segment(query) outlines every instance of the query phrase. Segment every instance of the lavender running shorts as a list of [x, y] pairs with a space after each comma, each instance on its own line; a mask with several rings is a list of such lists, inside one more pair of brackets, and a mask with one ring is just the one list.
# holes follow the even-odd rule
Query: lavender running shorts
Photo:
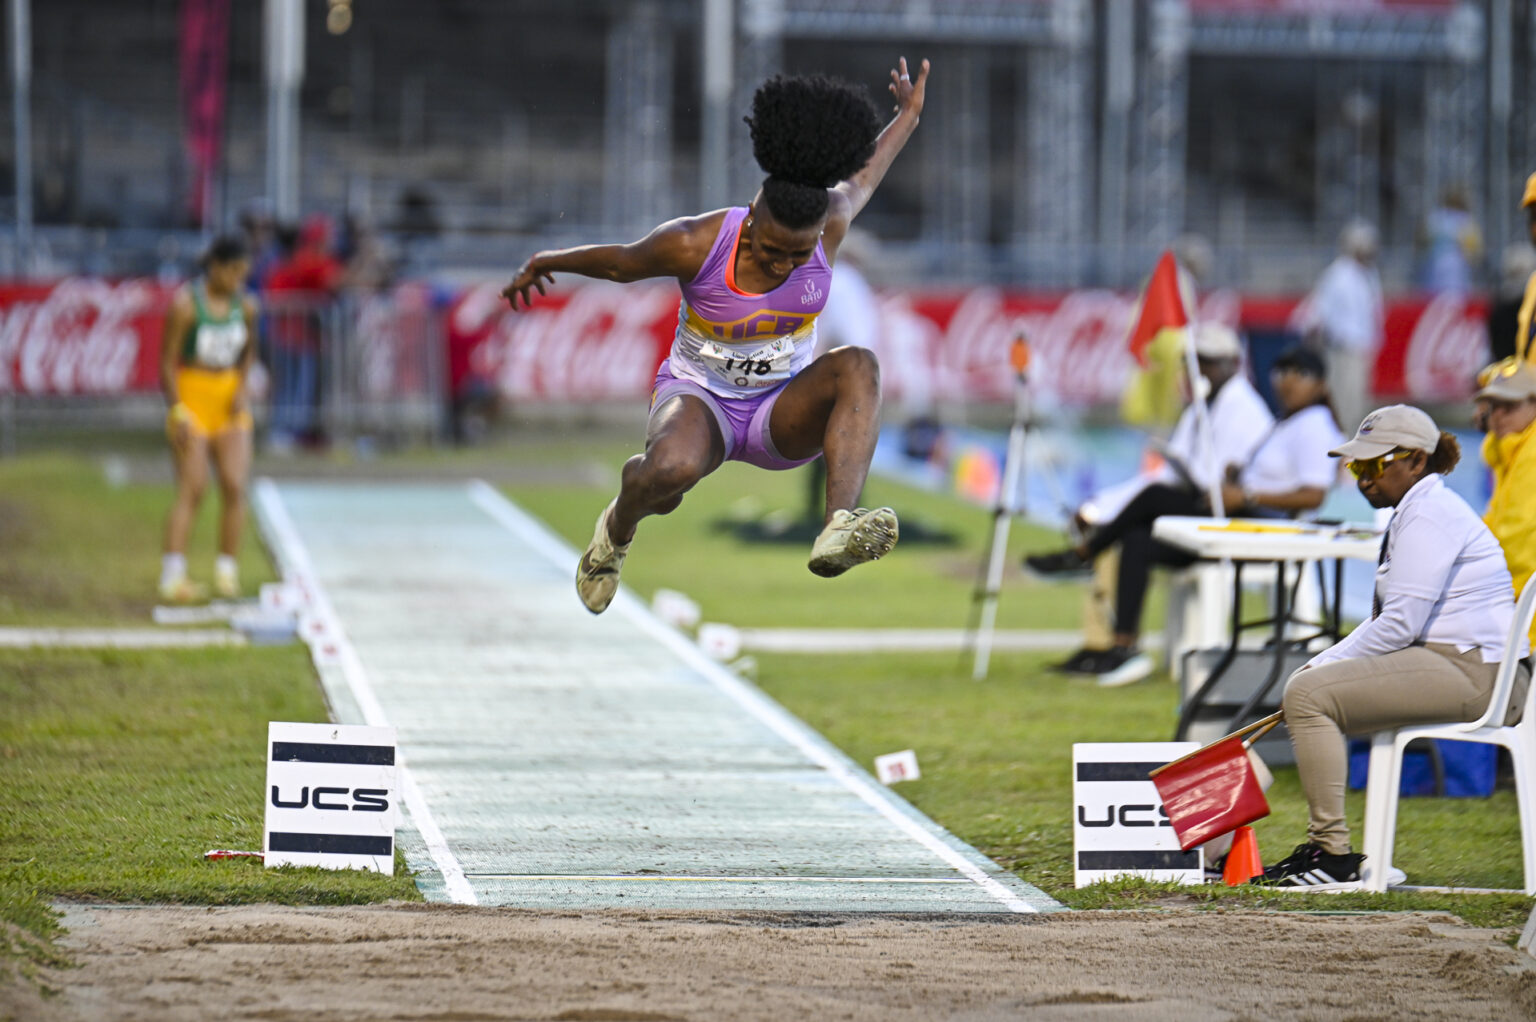
[[786, 459], [775, 449], [770, 435], [769, 424], [772, 409], [785, 383], [750, 398], [731, 398], [713, 394], [696, 382], [676, 377], [672, 372], [669, 361], [662, 361], [656, 376], [650, 405], [652, 413], [670, 398], [686, 394], [700, 399], [715, 417], [726, 447], [726, 460], [740, 461], [769, 470], [784, 470], [800, 466], [816, 459], [820, 454], [797, 460]]

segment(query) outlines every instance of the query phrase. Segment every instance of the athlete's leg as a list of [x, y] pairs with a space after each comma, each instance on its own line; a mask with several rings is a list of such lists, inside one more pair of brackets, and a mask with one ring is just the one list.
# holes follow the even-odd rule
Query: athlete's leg
[[184, 428], [179, 435], [173, 435], [171, 446], [176, 482], [176, 493], [167, 519], [163, 553], [185, 555], [190, 531], [207, 484], [208, 438], [197, 429]]
[[722, 464], [726, 455], [725, 441], [715, 415], [701, 398], [683, 393], [663, 400], [649, 418], [644, 452], [629, 459], [621, 471], [621, 488], [609, 520], [609, 537], [615, 545], [629, 544], [641, 519], [651, 515], [666, 514], [676, 509], [687, 491]]
[[219, 552], [231, 557], [236, 555], [245, 517], [247, 487], [252, 455], [252, 430], [248, 427], [232, 427], [221, 432], [213, 438], [211, 447], [221, 496], [221, 509], [219, 539]]
[[825, 522], [829, 521], [835, 511], [855, 508], [864, 485], [878, 437], [881, 398], [878, 362], [872, 352], [865, 348], [851, 346], [836, 348], [814, 361], [785, 385], [770, 414], [769, 435], [776, 449], [786, 459], [799, 460], [822, 452], [827, 468]]

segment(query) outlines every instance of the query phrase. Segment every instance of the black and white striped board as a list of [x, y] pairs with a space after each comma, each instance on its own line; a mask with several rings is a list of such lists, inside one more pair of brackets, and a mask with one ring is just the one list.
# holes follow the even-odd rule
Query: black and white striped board
[[288, 865], [369, 870], [392, 875], [394, 863], [394, 835], [398, 820], [398, 779], [395, 728], [389, 727], [281, 722], [269, 722], [264, 851], [266, 867]]
[[1158, 743], [1078, 743], [1073, 745], [1074, 883], [1077, 888], [1128, 874], [1151, 880], [1196, 884], [1204, 882], [1201, 849], [1183, 852], [1154, 785], [1147, 775], [1151, 770], [1200, 748], [1197, 742], [1166, 742]]

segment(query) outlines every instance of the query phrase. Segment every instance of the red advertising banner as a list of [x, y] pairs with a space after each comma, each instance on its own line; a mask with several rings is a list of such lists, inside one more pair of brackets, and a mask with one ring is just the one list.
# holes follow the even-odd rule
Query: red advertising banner
[[[959, 291], [901, 291], [881, 298], [877, 346], [886, 396], [894, 400], [1007, 403], [1013, 399], [1009, 347], [1019, 331], [1029, 338], [1032, 354], [1031, 379], [1040, 390], [1067, 404], [1117, 403], [1135, 366], [1125, 344], [1135, 303], [1130, 295], [1100, 289], [1050, 295], [977, 287]], [[536, 299], [532, 309], [511, 313], [494, 283], [466, 290], [449, 312], [450, 363], [456, 383], [470, 375], [488, 382], [507, 397], [526, 402], [641, 398], [649, 392], [655, 368], [669, 350], [679, 297], [673, 284], [583, 284]], [[1485, 307], [1481, 300], [1446, 296], [1434, 299], [1410, 298], [1389, 302], [1374, 384], [1377, 396], [1433, 402], [1468, 398], [1473, 377], [1487, 358]], [[1275, 334], [1287, 331], [1299, 298], [1248, 298], [1227, 290], [1203, 298], [1198, 318]]]
[[[673, 337], [679, 297], [671, 282], [618, 285], [593, 282], [559, 288], [527, 310], [511, 312], [496, 282], [470, 287], [453, 298], [438, 340], [425, 288], [407, 284], [384, 299], [360, 305], [353, 335], [365, 349], [399, 353], [391, 337], [403, 331], [417, 344], [444, 343], [454, 390], [473, 378], [522, 403], [644, 400]], [[1011, 402], [1009, 348], [1021, 330], [1032, 348], [1031, 380], [1041, 393], [1067, 404], [1117, 403], [1135, 365], [1125, 344], [1134, 308], [1132, 296], [1102, 289], [1042, 294], [991, 288], [891, 292], [880, 299], [877, 344], [886, 394], [894, 401]], [[106, 395], [157, 390], [160, 332], [172, 288], [149, 280], [108, 281], [75, 277], [51, 284], [0, 284], [0, 390], [33, 395]], [[1473, 377], [1488, 355], [1483, 301], [1443, 296], [1389, 301], [1374, 383], [1377, 397], [1432, 402], [1467, 399]], [[1204, 297], [1197, 316], [1239, 326], [1254, 339], [1287, 331], [1299, 299], [1247, 297], [1225, 290]]]
[[53, 284], [0, 284], [0, 391], [36, 395], [106, 395], [158, 390], [159, 339], [172, 289], [147, 279], [116, 282], [73, 277]]

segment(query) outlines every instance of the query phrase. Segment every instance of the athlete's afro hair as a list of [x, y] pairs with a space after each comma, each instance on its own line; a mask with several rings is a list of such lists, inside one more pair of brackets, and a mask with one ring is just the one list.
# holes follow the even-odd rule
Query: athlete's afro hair
[[773, 217], [790, 228], [811, 227], [826, 213], [826, 190], [860, 171], [872, 157], [881, 126], [878, 113], [865, 91], [848, 83], [820, 75], [804, 76], [776, 75], [760, 85], [753, 98], [751, 115], [745, 118], [750, 127], [755, 159], [768, 176], [763, 185], [764, 198]]

